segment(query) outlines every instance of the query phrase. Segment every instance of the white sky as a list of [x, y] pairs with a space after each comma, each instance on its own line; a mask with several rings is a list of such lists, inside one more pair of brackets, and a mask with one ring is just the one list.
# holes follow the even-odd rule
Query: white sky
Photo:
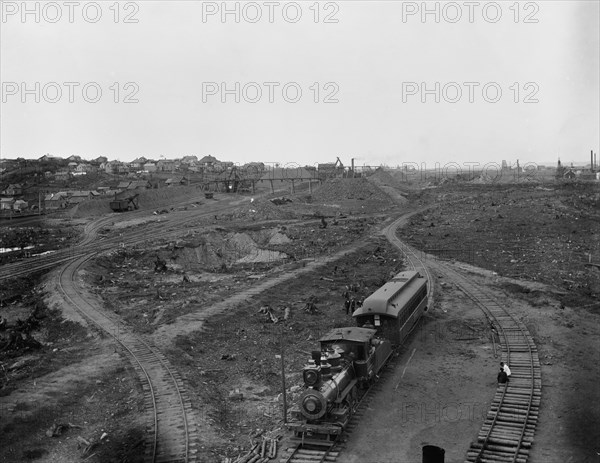
[[[1, 1], [0, 42], [0, 78], [2, 82], [0, 155], [5, 158], [77, 154], [87, 158], [105, 155], [112, 159], [131, 160], [141, 155], [148, 158], [214, 155], [218, 159], [242, 163], [252, 161], [309, 164], [332, 161], [339, 155], [347, 165], [354, 156], [358, 165], [424, 163], [431, 168], [437, 162], [522, 162], [589, 161], [589, 150], [598, 151], [600, 123], [600, 13], [598, 1], [548, 1], [526, 2], [477, 2], [471, 23], [466, 2], [426, 2], [428, 9], [440, 8], [439, 23], [432, 14], [421, 18], [422, 2], [364, 1], [311, 2], [298, 2], [301, 19], [292, 24], [297, 7], [291, 2], [279, 1], [270, 23], [268, 3], [226, 2], [229, 9], [240, 8], [239, 24], [232, 13], [223, 19], [219, 13], [202, 17], [212, 9], [222, 10], [222, 2], [144, 0], [118, 3], [119, 19], [115, 24], [113, 0], [97, 2], [103, 17], [92, 23], [97, 10], [93, 2], [78, 2], [70, 23], [68, 2], [25, 2], [29, 10], [39, 9], [39, 24], [34, 13], [22, 17], [23, 3]], [[230, 90], [256, 81], [263, 93], [256, 104], [245, 100], [256, 97], [251, 85], [236, 104], [232, 93], [223, 104], [219, 90], [224, 81]], [[437, 81], [442, 89], [447, 83], [458, 82], [463, 95], [455, 104], [448, 101], [457, 95], [451, 84], [435, 103], [433, 93], [421, 102], [422, 83], [433, 90]], [[103, 90], [98, 103], [85, 102], [81, 87], [90, 82]], [[298, 103], [285, 102], [281, 87], [292, 82], [303, 91]], [[491, 82], [487, 96], [494, 99], [497, 86], [503, 91], [497, 103], [486, 102], [481, 88]], [[122, 102], [133, 87], [123, 88], [127, 82], [135, 82], [137, 103]], [[216, 83], [217, 95], [203, 95], [203, 83]], [[275, 82], [272, 104], [264, 82]], [[463, 82], [474, 82], [474, 101], [469, 103], [469, 88]], [[70, 103], [69, 87], [62, 82], [78, 82]], [[322, 102], [337, 87], [336, 103]], [[56, 96], [54, 81], [63, 93], [56, 103], [49, 102]], [[311, 86], [317, 81], [320, 88], [317, 104]], [[452, 23], [457, 6], [463, 11], [460, 21]], [[118, 104], [112, 86], [116, 81], [120, 88]], [[503, 17], [492, 23], [497, 4]], [[263, 18], [252, 24], [257, 5]], [[417, 95], [404, 94], [414, 81]], [[35, 102], [35, 82], [40, 84], [39, 103]], [[522, 102], [534, 91], [537, 103]], [[514, 82], [519, 83], [519, 101], [515, 103]], [[129, 12], [138, 23], [123, 22]], [[328, 13], [337, 23], [323, 22]], [[417, 7], [418, 14], [402, 16]], [[89, 88], [88, 98], [96, 96], [93, 88]], [[286, 96], [296, 96], [292, 86]], [[321, 13], [316, 24], [313, 11]], [[58, 10], [63, 16], [53, 23]]]

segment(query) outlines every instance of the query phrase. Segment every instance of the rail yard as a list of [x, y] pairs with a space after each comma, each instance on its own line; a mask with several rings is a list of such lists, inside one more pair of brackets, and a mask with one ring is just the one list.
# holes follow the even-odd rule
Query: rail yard
[[[600, 244], [598, 233], [600, 191], [596, 183], [541, 183], [485, 184], [465, 181], [434, 185], [408, 185], [392, 172], [379, 170], [369, 177], [332, 179], [317, 187], [251, 195], [216, 193], [211, 199], [190, 189], [189, 201], [161, 214], [147, 208], [97, 214], [75, 221], [65, 245], [52, 253], [5, 262], [0, 269], [2, 286], [0, 346], [0, 413], [2, 417], [0, 461], [89, 462], [206, 462], [231, 463], [333, 461], [355, 463], [420, 462], [424, 452], [444, 451], [446, 461], [597, 462], [600, 437], [598, 342], [600, 338]], [[355, 308], [399, 273], [415, 271], [427, 282], [427, 308], [379, 372], [363, 384], [367, 392], [354, 402], [340, 438], [323, 446], [314, 435], [294, 435], [288, 430], [291, 414], [283, 415], [304, 397], [303, 368], [322, 336], [334, 329], [357, 326], [347, 306]], [[508, 384], [496, 384], [499, 361], [509, 363], [512, 373]], [[304, 430], [322, 424], [316, 417]]]

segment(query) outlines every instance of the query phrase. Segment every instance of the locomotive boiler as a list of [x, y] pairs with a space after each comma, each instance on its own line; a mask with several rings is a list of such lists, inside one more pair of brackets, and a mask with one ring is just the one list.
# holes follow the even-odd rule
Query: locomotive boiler
[[363, 391], [370, 385], [390, 357], [392, 350], [390, 342], [377, 337], [375, 329], [356, 327], [336, 328], [320, 339], [321, 350], [312, 353], [312, 357], [303, 370], [303, 379], [306, 387], [295, 407], [291, 410], [292, 420], [287, 427], [294, 432], [297, 437], [311, 437], [332, 440], [341, 434], [351, 417]]
[[311, 359], [302, 371], [305, 389], [297, 403], [291, 411], [292, 420], [287, 426], [298, 437], [334, 441], [347, 425], [363, 393], [377, 377], [392, 353], [392, 348], [403, 344], [428, 306], [428, 281], [418, 271], [405, 271], [396, 275], [365, 300], [362, 306], [352, 314], [358, 327], [336, 328], [320, 339], [320, 350], [313, 352]]

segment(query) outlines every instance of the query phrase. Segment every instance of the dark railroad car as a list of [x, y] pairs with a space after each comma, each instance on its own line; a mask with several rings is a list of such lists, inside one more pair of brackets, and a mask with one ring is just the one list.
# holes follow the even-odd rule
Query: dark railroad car
[[398, 346], [403, 342], [423, 313], [427, 309], [428, 295], [427, 280], [418, 271], [405, 271], [398, 274], [370, 296], [364, 300], [362, 307], [358, 308], [353, 314], [358, 326], [374, 327], [379, 335], [391, 341], [392, 345]]

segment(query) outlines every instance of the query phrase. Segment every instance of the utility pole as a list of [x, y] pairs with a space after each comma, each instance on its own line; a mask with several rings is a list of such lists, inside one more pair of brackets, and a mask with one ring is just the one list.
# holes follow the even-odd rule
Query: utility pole
[[285, 373], [284, 350], [284, 344], [283, 340], [284, 336], [284, 326], [283, 322], [281, 326], [280, 343], [281, 370], [282, 385], [283, 393], [283, 423], [287, 425], [287, 405], [286, 388]]

